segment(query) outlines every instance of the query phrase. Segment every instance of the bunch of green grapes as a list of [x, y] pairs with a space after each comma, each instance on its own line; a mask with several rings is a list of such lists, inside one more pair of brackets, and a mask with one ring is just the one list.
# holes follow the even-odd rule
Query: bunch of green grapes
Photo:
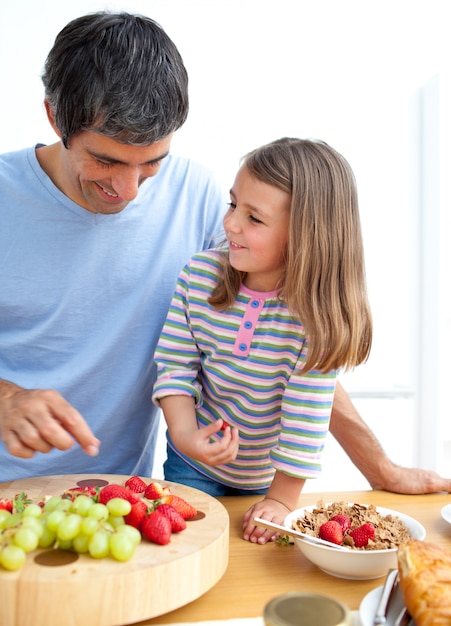
[[131, 503], [121, 498], [113, 498], [105, 504], [98, 503], [88, 496], [83, 494], [73, 500], [54, 495], [42, 506], [30, 503], [20, 512], [11, 512], [7, 510], [0, 510], [0, 565], [9, 570], [14, 571], [20, 569], [25, 561], [27, 553], [39, 548], [55, 548], [74, 551], [81, 554], [88, 554], [92, 557], [98, 559], [110, 556], [119, 561], [129, 561], [141, 539], [141, 533], [134, 527], [126, 524], [124, 518], [131, 511]]

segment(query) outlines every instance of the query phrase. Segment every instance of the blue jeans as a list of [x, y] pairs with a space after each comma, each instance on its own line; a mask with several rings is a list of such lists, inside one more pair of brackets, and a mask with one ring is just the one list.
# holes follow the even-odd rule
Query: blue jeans
[[211, 478], [203, 474], [187, 463], [167, 445], [167, 459], [164, 463], [164, 476], [166, 480], [189, 486], [202, 491], [214, 497], [224, 496], [251, 495], [265, 495], [268, 489], [249, 490], [231, 487], [218, 482]]

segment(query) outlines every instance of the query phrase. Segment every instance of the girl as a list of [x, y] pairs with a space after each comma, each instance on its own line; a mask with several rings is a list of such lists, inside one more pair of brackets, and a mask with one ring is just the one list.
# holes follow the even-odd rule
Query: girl
[[223, 221], [227, 243], [224, 247], [196, 254], [181, 272], [155, 357], [159, 369], [152, 400], [161, 406], [168, 428], [168, 458], [164, 465], [165, 479], [195, 487], [215, 496], [240, 494], [265, 496], [244, 514], [244, 539], [265, 544], [275, 533], [254, 524], [254, 516], [281, 523], [289, 511], [295, 508], [306, 479], [316, 477], [320, 471], [320, 457], [327, 434], [338, 369], [353, 367], [368, 359], [372, 336], [372, 323], [366, 292], [363, 251], [355, 180], [348, 162], [324, 142], [285, 138], [256, 149], [244, 158], [230, 193], [231, 203]]

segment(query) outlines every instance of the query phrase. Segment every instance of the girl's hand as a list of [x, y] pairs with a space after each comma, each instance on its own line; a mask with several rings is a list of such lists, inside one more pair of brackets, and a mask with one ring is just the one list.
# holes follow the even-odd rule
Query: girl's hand
[[279, 471], [276, 471], [272, 482], [263, 500], [253, 505], [245, 514], [243, 520], [243, 538], [254, 543], [264, 544], [270, 541], [275, 541], [279, 534], [256, 525], [252, 520], [257, 517], [282, 525], [287, 514], [296, 508], [300, 494], [305, 483], [305, 479], [289, 476], [284, 474]]
[[[223, 419], [218, 421], [205, 427], [195, 429], [188, 432], [183, 432], [180, 437], [171, 432], [171, 437], [174, 443], [181, 452], [189, 457], [212, 466], [224, 464], [231, 462], [236, 458], [239, 447], [239, 430], [224, 424]], [[219, 440], [213, 442], [211, 439], [214, 434], [219, 432], [223, 431]]]
[[253, 505], [245, 514], [243, 520], [243, 538], [251, 542], [261, 544], [265, 544], [269, 541], [276, 541], [279, 533], [264, 528], [256, 525], [252, 520], [257, 517], [279, 524], [283, 524], [286, 516], [291, 510], [283, 504], [270, 498], [265, 499]]

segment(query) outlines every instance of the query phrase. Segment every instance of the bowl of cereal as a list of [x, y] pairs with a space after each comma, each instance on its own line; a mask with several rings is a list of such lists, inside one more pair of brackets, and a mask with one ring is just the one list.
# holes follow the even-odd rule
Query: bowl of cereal
[[425, 528], [415, 519], [403, 513], [389, 509], [365, 504], [337, 502], [333, 503], [325, 503], [321, 501], [316, 504], [296, 509], [286, 516], [283, 525], [289, 529], [293, 529], [314, 537], [319, 537], [348, 550], [336, 549], [331, 546], [311, 542], [307, 538], [295, 537], [294, 541], [305, 557], [326, 573], [341, 578], [356, 580], [370, 580], [385, 576], [390, 568], [397, 568], [397, 551], [400, 544], [411, 538], [424, 540], [426, 533]]

